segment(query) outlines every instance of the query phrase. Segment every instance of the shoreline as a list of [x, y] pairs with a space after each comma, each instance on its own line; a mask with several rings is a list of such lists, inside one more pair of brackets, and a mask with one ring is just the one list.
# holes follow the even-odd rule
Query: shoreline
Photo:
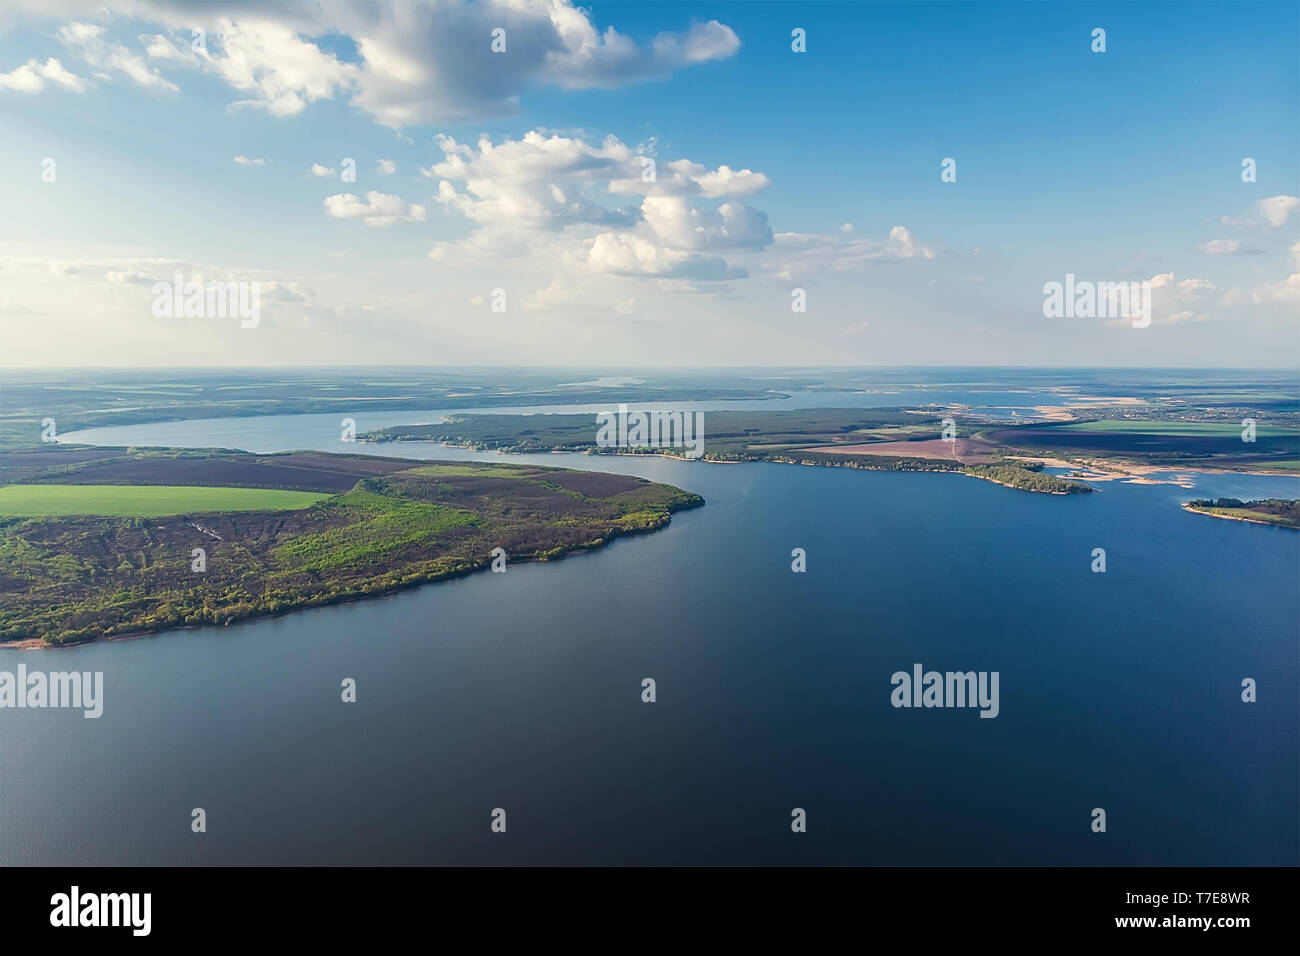
[[[1206, 466], [1182, 468], [1175, 466], [1106, 462], [1104, 467], [1094, 461], [1078, 462], [1048, 456], [1026, 455], [1007, 455], [1002, 460], [1010, 462], [1028, 462], [1089, 473], [1075, 477], [1064, 475], [1056, 476], [1065, 481], [1088, 482], [1122, 481], [1135, 484], [1170, 485], [1190, 489], [1196, 486], [1189, 476], [1197, 474], [1216, 474], [1292, 478], [1300, 478], [1300, 473], [1280, 470], [1258, 470], [1244, 471]], [[782, 462], [764, 458], [719, 459], [705, 457], [689, 458], [658, 452], [632, 452], [620, 450], [612, 452], [613, 457], [654, 457], [686, 462], [696, 461], [714, 464], [745, 464], [755, 462], [782, 464], [799, 464], [795, 461]], [[435, 442], [443, 446], [479, 452], [494, 452], [501, 455], [554, 454], [598, 454], [589, 450], [555, 448], [531, 451], [516, 451], [452, 442]], [[1054, 495], [1067, 495], [1071, 492], [1045, 491], [1023, 488], [986, 476], [964, 471], [960, 472], [1015, 490]], [[375, 445], [401, 442], [415, 439], [357, 439]], [[892, 470], [924, 473], [930, 469], [887, 469], [856, 466], [849, 466], [869, 471]], [[873, 457], [845, 455], [846, 460]], [[1169, 474], [1172, 478], [1148, 477], [1157, 474]], [[838, 467], [833, 465], [816, 463], [819, 467]], [[958, 464], [967, 465], [957, 459]]]
[[[455, 578], [468, 576], [489, 569], [489, 561], [479, 565], [451, 570], [420, 580], [413, 580], [393, 586], [389, 584], [378, 590], [341, 594], [325, 600], [307, 602], [267, 612], [254, 613], [230, 618], [219, 623], [185, 624], [101, 636], [93, 639], [72, 642], [52, 643], [39, 638], [24, 638], [0, 642], [0, 650], [40, 651], [76, 648], [190, 630], [209, 630], [262, 619], [275, 618], [308, 610], [391, 596], [426, 585], [436, 584]], [[650, 527], [630, 530], [617, 530], [590, 541], [580, 543], [561, 551], [541, 552], [532, 557], [511, 559], [514, 563], [527, 564], [549, 562], [601, 550], [621, 538], [654, 533], [670, 525], [674, 514], [703, 507], [706, 502], [701, 498], [697, 501], [666, 512], [663, 520]]]
[[[1020, 487], [990, 476], [963, 470], [970, 467], [980, 467], [982, 463], [969, 464], [955, 459], [962, 469], [892, 468], [869, 467], [860, 463], [875, 456], [854, 455], [844, 454], [844, 464], [790, 460], [783, 461], [766, 458], [713, 459], [707, 457], [691, 458], [672, 455], [661, 452], [641, 452], [617, 451], [610, 453], [596, 453], [589, 450], [555, 449], [532, 451], [517, 451], [489, 448], [451, 442], [436, 442], [443, 446], [499, 455], [556, 454], [584, 454], [595, 457], [603, 456], [626, 458], [649, 457], [691, 462], [740, 465], [754, 463], [805, 465], [812, 467], [839, 468], [868, 471], [896, 471], [906, 473], [956, 473], [978, 478], [1013, 490], [1062, 496], [1078, 493], [1066, 491], [1048, 491]], [[375, 444], [399, 443], [416, 439], [389, 439]], [[1020, 457], [1014, 460], [1051, 462], [1055, 460]], [[1073, 480], [1081, 483], [1087, 479], [1070, 479], [1065, 476], [1053, 476], [1065, 481]], [[1080, 467], [1063, 462], [1060, 467]], [[932, 459], [945, 462], [951, 459]]]

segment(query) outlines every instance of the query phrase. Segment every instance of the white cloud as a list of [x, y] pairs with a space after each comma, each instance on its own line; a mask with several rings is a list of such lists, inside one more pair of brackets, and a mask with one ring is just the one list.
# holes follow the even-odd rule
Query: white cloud
[[[1217, 309], [1219, 288], [1208, 279], [1200, 278], [1177, 279], [1173, 272], [1153, 275], [1149, 280], [1151, 315], [1153, 325], [1167, 325], [1209, 321], [1212, 315], [1206, 309]], [[1129, 318], [1110, 319], [1110, 324], [1127, 325], [1132, 322]]]
[[385, 227], [404, 222], [423, 222], [426, 218], [426, 210], [424, 206], [409, 203], [397, 196], [370, 190], [363, 201], [351, 193], [331, 195], [322, 202], [327, 215], [338, 219], [360, 218], [366, 226]]
[[1257, 208], [1262, 219], [1272, 228], [1278, 228], [1284, 225], [1293, 211], [1300, 205], [1300, 198], [1288, 195], [1278, 195], [1261, 200], [1257, 204]]
[[701, 250], [737, 248], [764, 248], [774, 239], [767, 215], [743, 204], [723, 203], [715, 209], [699, 208], [689, 204], [680, 196], [647, 196], [640, 207], [645, 222], [662, 244], [671, 248], [696, 251]]
[[132, 52], [120, 43], [105, 40], [105, 28], [91, 23], [75, 21], [61, 28], [58, 35], [61, 42], [75, 52], [88, 64], [99, 69], [113, 69], [123, 73], [139, 86], [160, 88], [177, 93], [178, 87], [149, 66], [142, 56]]
[[1198, 244], [1196, 249], [1208, 255], [1249, 255], [1260, 254], [1263, 250], [1243, 244], [1238, 240], [1232, 239], [1220, 239]]
[[[495, 144], [484, 135], [474, 147], [441, 135], [436, 139], [445, 159], [420, 171], [439, 180], [435, 200], [470, 220], [476, 227], [467, 240], [437, 245], [429, 255], [438, 260], [457, 253], [482, 257], [532, 254], [551, 256], [572, 272], [691, 280], [702, 284], [746, 276], [745, 266], [715, 253], [763, 249], [773, 241], [766, 214], [740, 202], [700, 203], [723, 196], [753, 192], [768, 181], [762, 174], [720, 165], [715, 171], [686, 159], [658, 164], [665, 175], [653, 184], [641, 184], [642, 156], [613, 136], [597, 142], [534, 130], [517, 139]], [[620, 196], [641, 194], [640, 206], [614, 206]], [[558, 294], [538, 298], [537, 302], [558, 302]]]
[[380, 175], [393, 175], [396, 171], [396, 162], [390, 159], [378, 159], [376, 171]]
[[160, 34], [146, 34], [140, 36], [139, 40], [144, 44], [144, 54], [147, 59], [168, 61], [182, 65], [193, 67], [200, 66], [199, 58], [190, 45], [176, 42]]
[[626, 233], [601, 233], [591, 243], [585, 264], [595, 272], [634, 277], [678, 278], [712, 282], [745, 277], [747, 271], [718, 256], [699, 255], [676, 249], [666, 248], [634, 234]]
[[[441, 0], [429, 3], [348, 7], [345, 15], [333, 4], [341, 29], [355, 38], [361, 59], [353, 102], [384, 125], [396, 128], [440, 121], [459, 121], [517, 113], [519, 96], [530, 87], [613, 88], [641, 80], [662, 78], [683, 67], [729, 57], [740, 47], [734, 31], [715, 21], [691, 26], [685, 34], [660, 33], [645, 49], [611, 27], [599, 31], [587, 11], [574, 6], [571, 0]], [[490, 50], [491, 30], [498, 27], [506, 30], [506, 52], [498, 55]]]
[[337, 172], [334, 168], [328, 167], [318, 163], [313, 163], [308, 171], [308, 175], [319, 178], [335, 176]]
[[[574, 224], [631, 224], [634, 217], [625, 211], [609, 209], [587, 194], [602, 192], [609, 179], [633, 161], [632, 151], [615, 137], [608, 137], [600, 145], [591, 145], [581, 139], [530, 131], [521, 140], [506, 140], [495, 147], [487, 136], [480, 138], [477, 149], [440, 135], [435, 140], [446, 158], [420, 171], [427, 177], [440, 179], [436, 200], [482, 226], [506, 233], [557, 231]], [[465, 192], [459, 192], [454, 183], [463, 183]]]
[[208, 39], [209, 55], [203, 63], [238, 91], [252, 94], [252, 98], [232, 103], [233, 107], [252, 106], [265, 109], [274, 116], [287, 116], [299, 113], [310, 103], [331, 97], [354, 86], [358, 72], [355, 65], [341, 62], [332, 54], [325, 52], [291, 26], [268, 18], [231, 19], [223, 18], [215, 22]]
[[0, 90], [10, 90], [29, 93], [41, 92], [50, 83], [73, 92], [85, 92], [86, 84], [83, 79], [66, 70], [59, 59], [50, 57], [43, 64], [33, 59], [7, 73], [0, 73]]
[[913, 259], [930, 260], [936, 259], [940, 251], [931, 245], [918, 242], [905, 226], [894, 226], [884, 241], [815, 234], [777, 233], [772, 251], [777, 257], [765, 267], [782, 281], [791, 281], [800, 276], [814, 273], [841, 272], [859, 269], [871, 263], [894, 262]]
[[1300, 197], [1281, 194], [1256, 201], [1254, 208], [1254, 215], [1245, 218], [1221, 217], [1221, 223], [1228, 226], [1252, 228], [1258, 227], [1279, 228], [1285, 224], [1293, 211], [1300, 206]]
[[724, 164], [713, 170], [685, 159], [655, 164], [653, 181], [644, 181], [645, 164], [640, 156], [628, 166], [632, 175], [611, 180], [610, 193], [625, 195], [684, 195], [695, 194], [710, 198], [737, 197], [751, 195], [764, 189], [769, 183], [768, 176], [746, 169], [735, 170]]
[[237, 164], [250, 167], [260, 167], [272, 164], [271, 160], [264, 158], [251, 158], [241, 155], [233, 156], [233, 161]]

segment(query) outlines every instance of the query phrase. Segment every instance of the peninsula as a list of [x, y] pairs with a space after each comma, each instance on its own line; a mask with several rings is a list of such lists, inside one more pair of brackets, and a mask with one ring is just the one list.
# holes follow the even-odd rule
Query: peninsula
[[0, 637], [0, 642], [30, 647], [69, 644], [195, 625], [212, 625], [370, 596], [495, 566], [559, 558], [572, 552], [599, 547], [617, 536], [653, 531], [668, 523], [673, 512], [704, 504], [700, 496], [635, 477], [521, 465], [436, 462], [308, 452], [266, 455], [213, 451], [54, 447], [0, 452]]

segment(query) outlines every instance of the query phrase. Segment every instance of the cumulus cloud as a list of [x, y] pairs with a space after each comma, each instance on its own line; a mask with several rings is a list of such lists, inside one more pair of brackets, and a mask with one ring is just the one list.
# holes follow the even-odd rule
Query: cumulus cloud
[[0, 90], [9, 90], [27, 93], [35, 93], [45, 89], [48, 84], [76, 92], [84, 92], [87, 87], [84, 80], [66, 69], [59, 59], [50, 57], [43, 64], [33, 59], [7, 73], [0, 73]]
[[209, 41], [209, 55], [203, 58], [202, 63], [236, 90], [250, 94], [250, 98], [231, 103], [234, 108], [249, 106], [265, 109], [274, 116], [287, 116], [299, 113], [311, 102], [331, 98], [355, 84], [357, 68], [320, 49], [312, 40], [301, 35], [293, 26], [267, 18], [223, 19], [215, 21]]
[[601, 233], [591, 242], [585, 264], [596, 272], [625, 276], [650, 277], [665, 279], [690, 279], [698, 281], [712, 282], [745, 277], [748, 273], [744, 268], [733, 264], [719, 256], [695, 254], [687, 251], [665, 247], [631, 233]]
[[385, 227], [404, 222], [423, 222], [426, 218], [425, 206], [409, 203], [397, 196], [369, 190], [364, 201], [351, 193], [334, 195], [324, 198], [323, 203], [327, 216], [341, 219], [360, 218], [366, 226]]
[[532, 298], [532, 307], [572, 305], [584, 283], [591, 288], [603, 277], [651, 278], [667, 291], [726, 293], [729, 281], [748, 277], [758, 255], [775, 252], [779, 261], [769, 269], [786, 278], [796, 273], [850, 270], [870, 262], [936, 258], [937, 250], [899, 226], [880, 242], [855, 237], [850, 226], [833, 236], [774, 234], [767, 213], [743, 201], [769, 185], [767, 175], [743, 166], [721, 164], [714, 168], [682, 157], [648, 164], [647, 147], [631, 147], [611, 135], [602, 139], [532, 130], [520, 138], [495, 143], [485, 134], [473, 146], [443, 135], [434, 139], [445, 158], [419, 171], [437, 182], [435, 200], [447, 211], [461, 216], [472, 225], [468, 238], [436, 245], [428, 254], [439, 261], [455, 256], [483, 259], [525, 255], [554, 261], [561, 270], [550, 288]]
[[661, 164], [647, 165], [648, 157], [639, 157], [633, 168], [635, 175], [625, 178], [616, 178], [610, 182], [610, 193], [626, 195], [700, 195], [707, 198], [734, 197], [751, 195], [764, 189], [769, 183], [768, 176], [746, 169], [735, 170], [724, 164], [711, 171], [706, 166], [683, 159]]
[[[728, 256], [733, 253], [763, 249], [774, 239], [766, 213], [733, 199], [756, 191], [768, 182], [762, 174], [723, 165], [713, 169], [685, 159], [657, 164], [662, 178], [643, 182], [644, 156], [612, 135], [599, 141], [532, 130], [519, 139], [494, 143], [484, 135], [474, 147], [442, 135], [435, 139], [445, 158], [420, 172], [439, 181], [435, 201], [476, 225], [468, 239], [434, 247], [430, 257], [443, 258], [454, 253], [494, 256], [544, 253], [561, 258], [568, 268], [590, 273], [714, 282], [746, 276], [747, 269]], [[620, 198], [640, 195], [640, 203], [618, 205]]]
[[[217, 76], [245, 96], [231, 105], [261, 108], [277, 116], [292, 116], [318, 100], [344, 97], [383, 125], [396, 129], [437, 122], [473, 121], [518, 113], [521, 97], [534, 88], [613, 88], [667, 77], [679, 70], [731, 57], [741, 44], [733, 29], [715, 20], [693, 23], [640, 44], [610, 25], [597, 26], [592, 13], [569, 0], [392, 0], [386, 3], [358, 3], [347, 0], [292, 0], [271, 4], [240, 0], [211, 5], [179, 0], [53, 0], [28, 12], [40, 15], [70, 14], [96, 20], [108, 12], [162, 28], [142, 36], [143, 57], [109, 38], [98, 24], [75, 22], [65, 40], [97, 68], [121, 70], [142, 86], [176, 88], [155, 69], [158, 64], [193, 67]], [[505, 52], [492, 51], [492, 30], [504, 29]], [[191, 30], [204, 29], [206, 43], [198, 51], [190, 47]], [[346, 53], [337, 53], [337, 37], [351, 41]]]
[[774, 239], [767, 215], [743, 204], [723, 203], [715, 209], [698, 208], [675, 196], [647, 196], [640, 209], [647, 225], [661, 244], [671, 248], [691, 251], [736, 248], [764, 248]]
[[439, 179], [436, 201], [483, 227], [508, 237], [541, 231], [559, 231], [574, 224], [629, 225], [636, 219], [630, 211], [606, 208], [598, 199], [612, 176], [627, 168], [633, 159], [632, 150], [613, 136], [596, 145], [578, 139], [532, 130], [519, 140], [507, 140], [495, 146], [488, 137], [481, 137], [476, 149], [443, 135], [435, 139], [446, 158], [421, 171], [424, 176]]
[[376, 172], [380, 175], [393, 175], [396, 171], [396, 162], [390, 159], [379, 159], [377, 162]]
[[313, 163], [308, 171], [308, 175], [320, 178], [335, 176], [337, 171], [333, 168], [317, 163]]
[[264, 158], [252, 158], [241, 155], [237, 155], [232, 159], [236, 164], [251, 167], [260, 167], [272, 164], [271, 160]]
[[[356, 40], [360, 59], [353, 102], [384, 125], [396, 128], [439, 121], [458, 121], [517, 113], [520, 94], [533, 87], [614, 88], [633, 82], [666, 77], [678, 69], [731, 56], [741, 45], [733, 30], [717, 21], [693, 25], [684, 33], [661, 33], [643, 48], [611, 26], [598, 30], [589, 12], [566, 0], [440, 0], [430, 3], [348, 7], [345, 14], [334, 5], [341, 28]], [[506, 52], [494, 54], [489, 43], [494, 28], [505, 30]]]

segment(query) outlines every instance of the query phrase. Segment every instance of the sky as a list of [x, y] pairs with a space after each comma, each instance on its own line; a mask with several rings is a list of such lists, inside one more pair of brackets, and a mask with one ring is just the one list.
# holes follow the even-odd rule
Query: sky
[[[758, 365], [1300, 366], [1300, 4], [1286, 3], [601, 2], [577, 6], [567, 0], [285, 0], [276, 4], [163, 0], [0, 0], [0, 366], [559, 365], [624, 367]], [[1044, 315], [1045, 283], [1149, 282], [1152, 321]], [[178, 272], [185, 281], [243, 283], [259, 295], [256, 323], [226, 314], [171, 315], [159, 300]]]

